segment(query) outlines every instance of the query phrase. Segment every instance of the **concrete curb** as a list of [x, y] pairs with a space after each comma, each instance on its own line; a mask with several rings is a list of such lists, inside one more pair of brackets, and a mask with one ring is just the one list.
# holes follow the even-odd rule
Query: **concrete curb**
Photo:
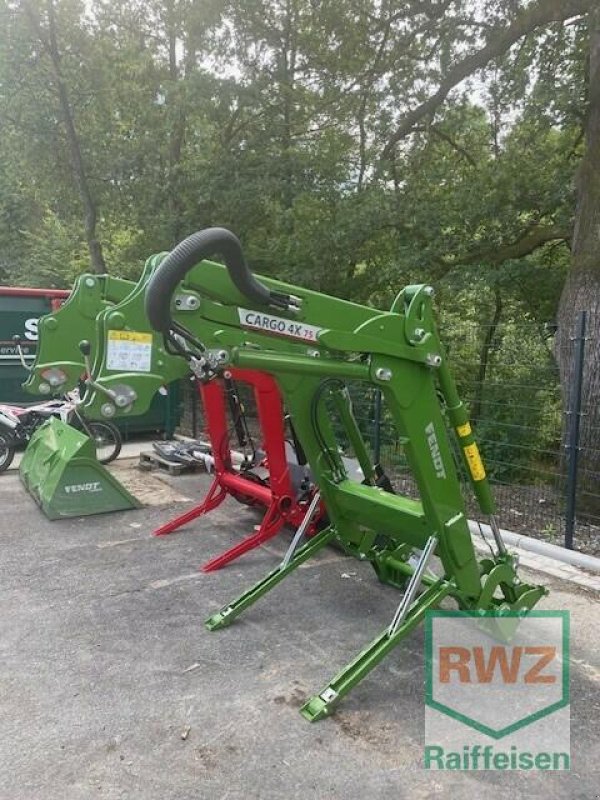
[[[600, 558], [571, 550], [520, 534], [501, 529], [501, 533], [506, 544], [574, 566], [600, 574]], [[479, 523], [469, 520], [469, 526], [472, 534], [480, 534]], [[493, 541], [493, 535], [489, 525], [481, 524], [485, 536]]]
[[[543, 542], [524, 535], [502, 530], [502, 536], [511, 550], [516, 550], [520, 563], [524, 566], [576, 584], [600, 593], [600, 559]], [[477, 536], [475, 540], [482, 552], [487, 549], [477, 523], [470, 520], [469, 526], [473, 535]], [[493, 537], [490, 527], [482, 524], [481, 527], [487, 540], [493, 545]], [[598, 574], [589, 575], [590, 571]]]

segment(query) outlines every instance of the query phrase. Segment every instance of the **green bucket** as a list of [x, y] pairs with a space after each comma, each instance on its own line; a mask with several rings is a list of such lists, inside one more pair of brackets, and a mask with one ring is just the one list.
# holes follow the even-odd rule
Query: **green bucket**
[[52, 417], [32, 435], [19, 469], [21, 481], [48, 518], [52, 520], [69, 517], [88, 516], [101, 513], [127, 510], [140, 507], [139, 503], [96, 458], [94, 443], [85, 435], [59, 420]]

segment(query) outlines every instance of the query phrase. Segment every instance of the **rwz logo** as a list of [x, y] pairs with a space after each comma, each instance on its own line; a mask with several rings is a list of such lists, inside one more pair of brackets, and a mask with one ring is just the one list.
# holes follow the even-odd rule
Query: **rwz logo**
[[[538, 750], [569, 751], [569, 619], [568, 612], [535, 610], [524, 613], [519, 611], [477, 612], [439, 610], [428, 614], [426, 621], [427, 737], [432, 744], [440, 745], [445, 740], [464, 745], [468, 729], [496, 741], [509, 736], [508, 745], [526, 749], [535, 741]], [[552, 725], [545, 724], [543, 720], [556, 713]]]
[[471, 648], [456, 646], [440, 646], [439, 651], [439, 683], [449, 684], [454, 680], [462, 684], [479, 683], [491, 683], [497, 676], [503, 684], [515, 684], [520, 680], [526, 684], [552, 684], [557, 682], [557, 675], [544, 673], [544, 669], [552, 664], [558, 653], [555, 646], [505, 646], [495, 645], [490, 648], [487, 654], [483, 646], [475, 646]]

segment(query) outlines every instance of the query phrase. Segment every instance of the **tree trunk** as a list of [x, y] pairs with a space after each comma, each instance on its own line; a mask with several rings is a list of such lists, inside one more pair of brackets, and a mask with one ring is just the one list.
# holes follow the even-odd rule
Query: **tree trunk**
[[171, 27], [168, 34], [170, 88], [168, 98], [168, 106], [171, 119], [169, 130], [168, 155], [168, 172], [166, 178], [166, 190], [167, 206], [169, 213], [169, 230], [173, 243], [178, 242], [183, 233], [183, 213], [184, 209], [180, 191], [181, 177], [180, 173], [183, 148], [186, 129], [186, 113], [185, 82], [186, 76], [181, 76], [177, 61], [177, 33], [175, 21], [172, 12], [170, 22]]
[[281, 149], [282, 179], [282, 201], [284, 209], [288, 210], [292, 208], [294, 197], [294, 174], [292, 159], [292, 123], [296, 70], [296, 43], [295, 39], [296, 7], [294, 0], [287, 0], [285, 5], [286, 17], [282, 40], [282, 44], [280, 72], [280, 87], [283, 119], [282, 124]]
[[101, 274], [107, 271], [103, 255], [102, 246], [97, 236], [97, 207], [90, 188], [85, 170], [82, 152], [66, 84], [62, 72], [60, 51], [58, 46], [54, 4], [53, 0], [47, 0], [48, 16], [48, 50], [56, 83], [61, 110], [65, 124], [72, 165], [84, 212], [84, 228], [93, 272]]
[[106, 266], [103, 255], [102, 246], [97, 236], [97, 206], [91, 191], [87, 177], [83, 157], [68, 90], [63, 74], [60, 50], [58, 44], [54, 0], [47, 0], [48, 28], [44, 30], [37, 10], [29, 3], [23, 4], [32, 29], [39, 40], [49, 59], [58, 97], [60, 109], [64, 121], [68, 147], [74, 176], [83, 209], [83, 218], [86, 240], [90, 257], [92, 271], [99, 274], [107, 273]]
[[561, 297], [558, 320], [557, 351], [565, 409], [572, 391], [574, 375], [573, 340], [577, 316], [583, 309], [588, 312], [587, 330], [582, 393], [582, 412], [580, 435], [580, 466], [579, 475], [580, 497], [578, 503], [578, 514], [600, 515], [600, 8], [596, 7], [589, 15], [589, 104], [585, 133], [586, 149], [577, 176], [577, 205], [572, 248], [571, 268]]
[[471, 417], [475, 425], [480, 421], [483, 401], [483, 397], [488, 368], [490, 359], [491, 350], [501, 318], [503, 305], [500, 291], [496, 288], [494, 291], [495, 302], [494, 309], [494, 313], [485, 333], [480, 353], [478, 371], [475, 388], [475, 394], [471, 408]]

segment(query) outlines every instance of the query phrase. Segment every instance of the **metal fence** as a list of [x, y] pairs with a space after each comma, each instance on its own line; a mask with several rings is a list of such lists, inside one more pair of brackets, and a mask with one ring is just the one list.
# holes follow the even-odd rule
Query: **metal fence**
[[[562, 383], [555, 353], [557, 333], [555, 328], [530, 322], [501, 321], [491, 325], [456, 318], [442, 321], [441, 331], [461, 397], [468, 407], [495, 494], [500, 522], [503, 528], [600, 555], [600, 429], [594, 426], [593, 393], [586, 384], [586, 361], [600, 344], [589, 337], [595, 328], [586, 314], [581, 314], [566, 339], [563, 367], [567, 365], [568, 379]], [[374, 460], [380, 461], [398, 491], [410, 495], [416, 492], [397, 433], [384, 404], [380, 406], [377, 393], [369, 388], [350, 386], [355, 415], [365, 438], [371, 444]], [[463, 478], [469, 513], [477, 519], [477, 508], [470, 498], [467, 480], [457, 451], [457, 465]], [[201, 409], [195, 424], [197, 433], [204, 429]], [[252, 415], [252, 398], [245, 397], [246, 410]]]

